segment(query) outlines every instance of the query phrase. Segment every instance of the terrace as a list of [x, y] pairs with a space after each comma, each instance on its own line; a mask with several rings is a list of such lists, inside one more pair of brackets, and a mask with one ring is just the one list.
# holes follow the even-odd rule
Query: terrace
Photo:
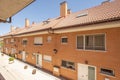
[[[2, 56], [1, 54], [3, 53], [0, 53], [0, 72], [1, 75], [0, 80], [2, 79], [2, 80], [6, 79], [4, 80], [64, 80], [62, 79], [61, 79], [50, 74], [45, 72], [42, 70], [36, 68], [26, 63], [20, 61], [16, 59], [15, 58], [14, 63], [10, 64], [9, 63], [8, 58], [9, 60], [9, 56], [6, 55]], [[36, 74], [32, 74], [33, 69], [36, 69]], [[26, 69], [24, 69], [25, 64], [26, 65], [29, 67]], [[2, 78], [3, 75], [4, 78]]]

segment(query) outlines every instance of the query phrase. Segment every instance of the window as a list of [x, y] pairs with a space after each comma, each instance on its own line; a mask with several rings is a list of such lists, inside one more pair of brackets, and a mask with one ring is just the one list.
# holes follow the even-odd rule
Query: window
[[88, 15], [88, 12], [83, 12], [85, 13], [81, 13], [75, 17], [78, 18], [83, 17]]
[[73, 62], [62, 60], [62, 66], [67, 68], [75, 70], [75, 63]]
[[105, 50], [105, 35], [103, 34], [99, 34], [97, 35], [85, 35], [85, 37], [81, 36], [77, 36], [77, 49], [81, 49], [90, 50]]
[[19, 54], [22, 54], [22, 52], [23, 51], [19, 50]]
[[15, 48], [11, 48], [11, 54], [15, 54], [16, 53], [16, 49]]
[[52, 41], [52, 37], [50, 36], [47, 37], [47, 42], [51, 42]]
[[7, 45], [9, 42], [7, 38], [6, 43]]
[[91, 35], [89, 36], [85, 36], [85, 49], [89, 49], [92, 50], [93, 48], [93, 36]]
[[24, 45], [27, 45], [28, 41], [27, 42], [27, 38], [24, 38], [22, 41], [23, 46]]
[[77, 36], [77, 49], [83, 49], [84, 43], [83, 36]]
[[94, 42], [95, 42], [94, 46], [95, 50], [105, 50], [105, 35], [95, 35], [94, 38]]
[[5, 48], [5, 52], [8, 53], [8, 48]]
[[14, 39], [11, 39], [11, 43], [15, 42], [14, 41]]
[[47, 61], [51, 62], [52, 61], [52, 57], [47, 55], [44, 55], [43, 58], [46, 62]]
[[34, 40], [34, 45], [42, 45], [43, 43], [43, 38], [41, 37], [35, 37]]
[[101, 68], [100, 73], [112, 76], [115, 76], [114, 71], [109, 69]]
[[68, 42], [68, 38], [67, 37], [63, 37], [62, 39], [61, 37], [61, 42], [63, 43], [67, 43]]

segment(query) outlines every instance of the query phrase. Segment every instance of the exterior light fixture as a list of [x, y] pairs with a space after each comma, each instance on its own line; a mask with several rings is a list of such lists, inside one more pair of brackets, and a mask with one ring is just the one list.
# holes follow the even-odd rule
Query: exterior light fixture
[[88, 64], [88, 62], [89, 61], [85, 60], [85, 64]]
[[35, 57], [36, 54], [34, 53], [31, 55]]
[[59, 51], [57, 49], [53, 49], [53, 51], [55, 54]]

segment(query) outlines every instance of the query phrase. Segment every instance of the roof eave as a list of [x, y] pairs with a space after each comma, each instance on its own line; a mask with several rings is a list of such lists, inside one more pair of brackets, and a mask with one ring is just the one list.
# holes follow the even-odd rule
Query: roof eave
[[115, 17], [117, 18], [108, 19], [96, 21], [86, 23], [80, 24], [78, 24], [67, 26], [57, 28], [53, 28], [53, 30], [57, 30], [62, 29], [75, 27], [84, 26], [96, 24], [104, 23], [109, 22], [116, 21], [120, 20], [120, 17]]
[[36, 33], [37, 32], [49, 30], [51, 27], [48, 28], [39, 30], [28, 32], [26, 32], [18, 34], [12, 35], [14, 36], [23, 35], [31, 33]]

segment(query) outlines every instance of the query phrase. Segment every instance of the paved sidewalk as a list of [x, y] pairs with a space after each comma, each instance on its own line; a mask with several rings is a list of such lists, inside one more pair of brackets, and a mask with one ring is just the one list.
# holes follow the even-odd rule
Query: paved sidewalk
[[[14, 63], [10, 64], [8, 62], [9, 56], [6, 55], [2, 56], [1, 57], [1, 52], [0, 55], [0, 72], [5, 79], [8, 80], [62, 80], [58, 78], [42, 71], [33, 67], [33, 66], [27, 64], [15, 59]], [[36, 69], [36, 74], [32, 75], [32, 70], [35, 69]], [[26, 65], [28, 65], [28, 68], [26, 69], [24, 69], [25, 64]]]

